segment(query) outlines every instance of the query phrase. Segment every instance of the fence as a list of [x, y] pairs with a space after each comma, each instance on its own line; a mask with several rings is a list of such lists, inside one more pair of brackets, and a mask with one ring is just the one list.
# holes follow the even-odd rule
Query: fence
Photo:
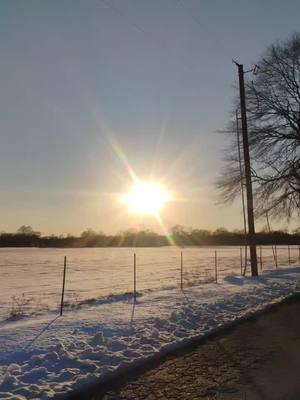
[[[150, 249], [45, 249], [0, 249], [0, 256], [3, 261], [0, 265], [1, 282], [0, 301], [0, 320], [8, 313], [12, 314], [24, 313], [42, 313], [46, 310], [59, 310], [63, 313], [63, 307], [75, 307], [85, 304], [119, 301], [125, 298], [137, 300], [139, 296], [145, 292], [164, 289], [187, 289], [192, 286], [210, 283], [220, 283], [227, 275], [240, 275], [244, 273], [245, 259], [245, 247], [223, 247], [213, 248], [209, 247], [180, 249], [171, 247]], [[262, 246], [257, 248], [258, 260], [258, 266], [261, 271], [291, 266], [300, 261], [300, 246]], [[250, 273], [250, 264], [247, 258], [246, 263], [246, 274]]]

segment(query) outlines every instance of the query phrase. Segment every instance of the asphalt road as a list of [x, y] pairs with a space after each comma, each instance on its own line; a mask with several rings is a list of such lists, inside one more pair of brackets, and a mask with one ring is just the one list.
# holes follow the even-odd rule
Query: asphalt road
[[158, 365], [153, 365], [134, 374], [124, 377], [109, 387], [98, 389], [84, 398], [90, 400], [161, 400], [165, 399], [204, 400], [296, 400], [300, 400], [300, 299], [295, 299], [277, 307], [255, 319], [242, 323], [225, 334], [218, 336], [203, 343], [168, 357]]

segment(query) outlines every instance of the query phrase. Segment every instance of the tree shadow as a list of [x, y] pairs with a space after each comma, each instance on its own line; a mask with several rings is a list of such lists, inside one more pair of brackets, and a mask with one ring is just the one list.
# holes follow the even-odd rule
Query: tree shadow
[[264, 274], [260, 274], [258, 277], [244, 276], [243, 277], [239, 276], [229, 275], [224, 278], [224, 281], [233, 285], [243, 286], [255, 283], [258, 284], [269, 284], [270, 280], [281, 279], [285, 277], [290, 279], [291, 275], [295, 273], [300, 274], [300, 269], [296, 267], [294, 268], [286, 268], [271, 270], [264, 270]]

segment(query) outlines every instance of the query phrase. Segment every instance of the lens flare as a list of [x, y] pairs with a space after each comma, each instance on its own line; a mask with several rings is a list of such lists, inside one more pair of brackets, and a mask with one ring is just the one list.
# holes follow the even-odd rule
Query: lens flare
[[170, 200], [170, 195], [161, 185], [157, 183], [147, 182], [139, 182], [134, 185], [130, 191], [122, 196], [122, 200], [127, 206], [129, 211], [138, 214], [158, 215], [160, 211], [164, 204]]

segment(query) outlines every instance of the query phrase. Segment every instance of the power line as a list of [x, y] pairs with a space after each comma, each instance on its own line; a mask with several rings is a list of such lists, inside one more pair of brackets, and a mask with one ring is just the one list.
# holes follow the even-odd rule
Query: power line
[[[109, 0], [98, 0], [100, 1], [120, 16], [125, 19], [123, 22], [131, 26], [149, 38], [154, 44], [158, 49], [158, 43], [163, 44], [164, 48], [164, 51], [170, 54], [170, 48], [163, 37], [160, 35], [156, 33], [150, 32], [146, 30], [134, 21], [128, 19], [128, 15], [127, 15], [119, 9], [109, 2]], [[172, 57], [176, 62], [190, 71], [194, 72], [193, 68], [180, 59], [175, 57], [172, 53], [171, 55]]]
[[175, 0], [175, 4], [177, 4], [177, 8], [178, 7], [185, 10], [186, 14], [186, 15], [198, 25], [203, 26], [203, 24], [196, 16], [189, 13], [184, 6], [182, 1], [180, 0]]
[[108, 1], [104, 0], [100, 0], [100, 1], [115, 12], [119, 14], [121, 17], [125, 17], [127, 19], [126, 23], [132, 26], [136, 29], [145, 34], [148, 34], [148, 32], [146, 31], [141, 27], [134, 22], [128, 20], [127, 15], [125, 14], [112, 4]]

